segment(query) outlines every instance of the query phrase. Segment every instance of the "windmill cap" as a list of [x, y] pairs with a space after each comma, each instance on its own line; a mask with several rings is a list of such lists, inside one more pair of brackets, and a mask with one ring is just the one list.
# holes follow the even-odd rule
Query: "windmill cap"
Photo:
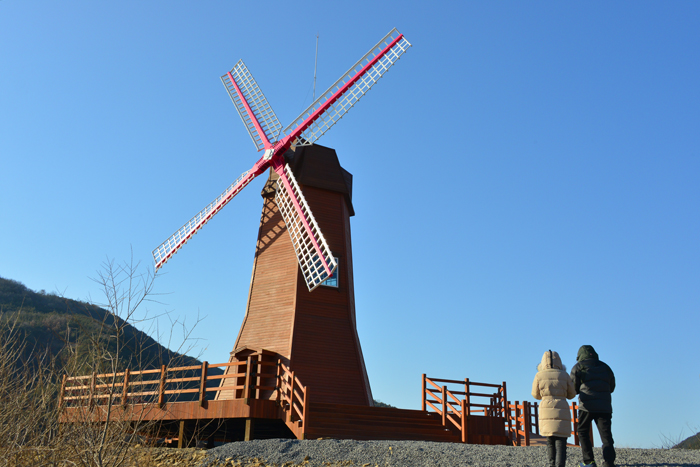
[[[355, 216], [352, 204], [352, 174], [342, 167], [334, 149], [314, 144], [314, 145], [298, 147], [294, 150], [287, 151], [284, 156], [292, 171], [299, 185], [313, 187], [344, 194], [347, 205], [351, 216]], [[279, 176], [271, 169], [269, 178], [262, 191], [261, 195], [266, 196], [276, 191], [276, 182]]]

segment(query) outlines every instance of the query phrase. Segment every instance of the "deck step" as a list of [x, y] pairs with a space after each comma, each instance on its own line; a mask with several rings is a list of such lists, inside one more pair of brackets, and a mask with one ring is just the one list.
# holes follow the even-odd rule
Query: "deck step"
[[329, 438], [348, 439], [417, 440], [422, 440], [448, 442], [460, 442], [460, 436], [457, 431], [442, 426], [441, 418], [435, 414], [416, 410], [360, 406], [312, 402], [308, 409], [307, 420], [306, 437], [311, 439], [320, 437]]

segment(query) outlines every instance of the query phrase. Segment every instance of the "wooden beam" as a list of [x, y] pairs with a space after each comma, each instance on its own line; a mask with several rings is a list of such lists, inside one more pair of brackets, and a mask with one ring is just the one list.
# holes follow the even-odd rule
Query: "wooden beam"
[[254, 419], [251, 418], [247, 418], [245, 422], [245, 435], [244, 440], [246, 441], [250, 441], [254, 439]]
[[185, 442], [184, 443], [185, 429], [185, 421], [181, 420], [179, 424], [178, 446], [179, 449], [186, 448], [187, 446]]

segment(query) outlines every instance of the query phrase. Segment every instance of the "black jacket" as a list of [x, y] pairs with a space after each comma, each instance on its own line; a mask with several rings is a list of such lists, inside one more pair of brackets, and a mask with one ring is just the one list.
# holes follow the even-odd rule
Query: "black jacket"
[[614, 374], [608, 365], [599, 360], [598, 356], [592, 346], [588, 345], [584, 345], [579, 349], [577, 357], [577, 362], [572, 369], [570, 376], [574, 383], [576, 393], [579, 394], [579, 409], [593, 413], [612, 413], [611, 393], [615, 390], [615, 379]]

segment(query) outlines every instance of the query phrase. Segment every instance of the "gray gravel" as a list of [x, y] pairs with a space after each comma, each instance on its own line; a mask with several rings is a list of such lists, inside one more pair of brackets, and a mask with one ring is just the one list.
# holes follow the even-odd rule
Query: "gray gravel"
[[[296, 440], [274, 439], [231, 443], [209, 450], [208, 456], [222, 461], [229, 460], [250, 463], [253, 458], [258, 460], [253, 465], [261, 465], [260, 460], [266, 465], [304, 465], [310, 467], [346, 466], [371, 467], [399, 466], [422, 467], [449, 467], [460, 466], [489, 467], [493, 466], [542, 467], [547, 465], [545, 458], [546, 447], [520, 447], [473, 445], [416, 441], [361, 441], [328, 439], [322, 440]], [[700, 466], [700, 451], [694, 450], [636, 449], [618, 448], [616, 466]], [[581, 460], [580, 448], [569, 447], [567, 453], [567, 467], [576, 467]], [[596, 459], [602, 466], [602, 454], [600, 448], [595, 448]]]

